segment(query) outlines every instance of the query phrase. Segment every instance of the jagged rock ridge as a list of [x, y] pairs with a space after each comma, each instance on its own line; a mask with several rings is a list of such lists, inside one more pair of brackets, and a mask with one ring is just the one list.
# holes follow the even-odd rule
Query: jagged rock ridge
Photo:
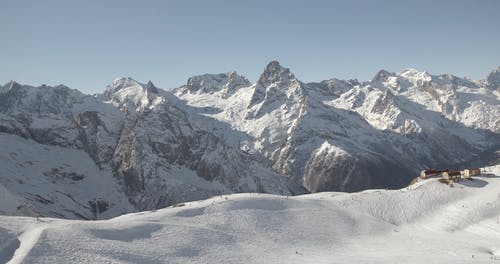
[[0, 204], [0, 214], [41, 215], [69, 218], [106, 218], [133, 211], [150, 210], [185, 201], [196, 200], [225, 193], [244, 192], [261, 192], [290, 195], [318, 191], [355, 191], [370, 188], [396, 188], [407, 184], [420, 169], [427, 167], [444, 167], [485, 164], [495, 160], [500, 144], [500, 113], [497, 68], [485, 80], [475, 81], [450, 75], [434, 75], [409, 68], [398, 73], [381, 70], [369, 81], [331, 79], [313, 83], [303, 83], [286, 67], [274, 61], [268, 64], [255, 85], [235, 72], [194, 76], [186, 84], [172, 91], [163, 91], [150, 82], [144, 84], [130, 78], [118, 78], [101, 94], [90, 96], [62, 85], [33, 87], [11, 82], [0, 88], [0, 142], [3, 148], [1, 155], [0, 194], [5, 202]]

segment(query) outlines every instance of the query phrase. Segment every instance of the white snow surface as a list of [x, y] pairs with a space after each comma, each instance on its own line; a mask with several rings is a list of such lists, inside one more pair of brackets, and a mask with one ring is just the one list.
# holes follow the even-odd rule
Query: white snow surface
[[[110, 170], [100, 170], [91, 158], [83, 152], [75, 149], [65, 148], [56, 146], [44, 145], [12, 135], [0, 133], [0, 140], [2, 147], [0, 154], [0, 161], [2, 181], [3, 186], [0, 184], [0, 213], [11, 215], [30, 215], [37, 216], [40, 212], [49, 212], [53, 215], [65, 218], [83, 218], [110, 217], [134, 211], [134, 207], [129, 203], [127, 198], [113, 179]], [[101, 199], [112, 202], [110, 208], [101, 215], [91, 215], [88, 202], [94, 199]]]
[[471, 180], [464, 180], [451, 186], [441, 183], [436, 179], [422, 180], [408, 187], [398, 190], [371, 190], [355, 193], [326, 192], [292, 197], [253, 193], [218, 196], [205, 200], [187, 203], [159, 210], [130, 214], [107, 220], [95, 221], [68, 220], [45, 218], [0, 216], [0, 261], [11, 263], [287, 263], [490, 263], [500, 258], [500, 165], [483, 168], [483, 174]]

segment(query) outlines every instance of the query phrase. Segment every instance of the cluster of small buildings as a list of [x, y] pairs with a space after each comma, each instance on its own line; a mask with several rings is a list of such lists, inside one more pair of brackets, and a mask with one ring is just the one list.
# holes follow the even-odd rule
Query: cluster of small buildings
[[473, 176], [479, 175], [482, 173], [481, 172], [480, 168], [468, 168], [470, 169], [458, 170], [439, 170], [431, 169], [423, 170], [420, 175], [421, 180], [422, 179], [426, 179], [432, 177], [440, 177], [444, 180], [448, 182], [456, 182], [460, 181], [461, 178], [469, 179]]

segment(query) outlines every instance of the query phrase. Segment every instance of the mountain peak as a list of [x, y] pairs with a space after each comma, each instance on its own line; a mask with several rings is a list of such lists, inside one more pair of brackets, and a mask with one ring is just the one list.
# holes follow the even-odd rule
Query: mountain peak
[[8, 91], [9, 90], [15, 89], [22, 86], [22, 85], [13, 80], [10, 80], [4, 87], [4, 89]]
[[121, 91], [125, 89], [129, 89], [133, 87], [137, 89], [146, 91], [152, 93], [156, 93], [158, 92], [158, 88], [150, 81], [146, 84], [141, 83], [132, 78], [128, 77], [121, 77], [113, 80], [112, 84], [107, 86], [105, 91], [104, 93], [108, 98], [112, 95]]
[[149, 92], [154, 93], [158, 93], [158, 89], [157, 88], [153, 83], [150, 79], [146, 85], [146, 90]]
[[497, 67], [497, 68], [491, 71], [488, 75], [486, 79], [486, 85], [488, 88], [495, 89], [499, 89], [500, 87], [500, 67]]
[[274, 60], [270, 61], [266, 66], [265, 71], [273, 71], [285, 69], [287, 68], [282, 67], [279, 62], [280, 61]]
[[384, 82], [387, 81], [387, 78], [394, 75], [386, 70], [382, 69], [378, 71], [372, 79], [374, 81], [380, 82]]
[[[247, 108], [251, 108], [255, 105], [262, 103], [262, 107], [267, 107], [271, 105], [277, 105], [284, 100], [295, 100], [302, 101], [307, 93], [304, 88], [301, 82], [291, 73], [289, 69], [281, 66], [278, 61], [271, 61], [266, 67], [264, 71], [255, 85], [255, 89], [249, 104]], [[256, 114], [262, 113], [260, 108]]]
[[401, 74], [416, 74], [425, 73], [425, 70], [424, 72], [417, 70], [419, 69], [413, 68], [407, 68], [403, 69], [400, 73]]
[[192, 77], [188, 79], [187, 84], [181, 87], [184, 92], [188, 91], [192, 93], [198, 92], [205, 93], [212, 93], [224, 90], [224, 93], [228, 95], [232, 93], [235, 90], [241, 87], [248, 86], [251, 84], [245, 77], [238, 74], [234, 71], [230, 72], [217, 74], [205, 74]]
[[273, 60], [266, 66], [264, 71], [257, 82], [257, 86], [261, 86], [265, 87], [273, 83], [288, 83], [292, 80], [296, 79], [294, 75], [290, 71], [288, 68], [281, 66], [279, 62], [275, 60]]
[[425, 71], [420, 71], [414, 68], [406, 68], [399, 73], [399, 75], [404, 77], [408, 79], [420, 79], [429, 81], [432, 80], [432, 75]]
[[110, 100], [121, 105], [128, 104], [135, 105], [136, 110], [143, 109], [151, 103], [156, 97], [158, 92], [158, 88], [150, 81], [146, 84], [141, 83], [129, 77], [122, 77], [114, 80], [112, 84], [107, 86], [105, 91], [103, 95], [105, 99]]
[[139, 82], [129, 77], [120, 77], [114, 79], [111, 85], [108, 85], [106, 88], [106, 93], [115, 93], [119, 91], [124, 88], [132, 86], [140, 86]]

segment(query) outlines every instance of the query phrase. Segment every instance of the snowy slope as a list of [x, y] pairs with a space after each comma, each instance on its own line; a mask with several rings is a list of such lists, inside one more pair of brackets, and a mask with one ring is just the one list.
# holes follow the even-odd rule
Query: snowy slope
[[399, 190], [369, 190], [357, 193], [342, 193], [328, 192], [291, 197], [261, 194], [237, 194], [217, 197], [158, 210], [125, 215], [105, 221], [82, 221], [40, 218], [0, 216], [0, 260], [10, 263], [54, 263], [67, 262], [92, 263], [305, 263], [490, 263], [495, 259], [500, 259], [500, 166], [484, 168], [484, 174], [471, 180], [465, 180], [451, 187], [441, 183], [436, 179], [425, 180]]
[[[0, 155], [0, 162], [2, 169], [2, 183], [5, 195], [15, 196], [15, 200], [11, 199], [10, 206], [1, 206], [2, 214], [13, 215], [30, 215], [34, 216], [43, 215], [65, 218], [83, 218], [87, 219], [106, 218], [137, 210], [129, 203], [125, 194], [114, 180], [110, 170], [100, 170], [93, 160], [84, 152], [56, 146], [41, 145], [31, 140], [27, 140], [17, 136], [0, 133], [0, 142], [2, 142], [2, 151]], [[97, 209], [98, 205], [106, 207], [101, 212]], [[7, 200], [2, 199], [2, 204]]]

